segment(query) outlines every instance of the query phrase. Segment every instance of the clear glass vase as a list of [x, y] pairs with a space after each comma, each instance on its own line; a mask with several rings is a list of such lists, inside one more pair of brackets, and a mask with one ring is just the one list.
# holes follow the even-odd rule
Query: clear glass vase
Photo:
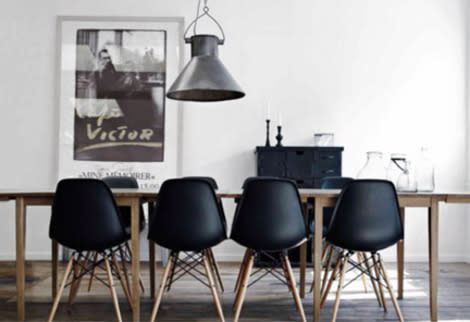
[[403, 173], [404, 169], [406, 166], [406, 154], [398, 153], [392, 153], [390, 156], [390, 161], [387, 167], [386, 172], [386, 176], [387, 180], [391, 181], [396, 187], [397, 185], [398, 177]]
[[402, 173], [398, 176], [396, 184], [396, 188], [398, 191], [409, 192], [416, 192], [417, 190], [417, 184], [415, 176], [414, 169], [413, 169], [410, 161], [405, 161], [405, 165], [404, 165]]
[[416, 167], [417, 189], [419, 191], [426, 192], [430, 192], [434, 191], [435, 187], [434, 174], [434, 166], [429, 156], [429, 150], [424, 146], [421, 150], [420, 156], [417, 161]]
[[386, 173], [383, 160], [383, 156], [382, 152], [376, 151], [367, 152], [367, 160], [365, 164], [359, 172], [358, 171], [357, 178], [360, 179], [386, 179]]

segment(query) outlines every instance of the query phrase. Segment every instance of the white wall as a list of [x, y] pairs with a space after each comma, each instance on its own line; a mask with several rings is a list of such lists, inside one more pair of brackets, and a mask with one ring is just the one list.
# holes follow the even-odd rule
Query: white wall
[[[247, 93], [246, 99], [231, 102], [208, 104], [185, 104], [183, 120], [183, 175], [210, 175], [215, 177], [222, 188], [238, 188], [245, 177], [255, 174], [254, 146], [264, 144], [264, 121], [267, 97], [273, 101], [272, 115], [282, 111], [285, 145], [312, 145], [314, 131], [333, 131], [337, 145], [345, 145], [343, 173], [354, 177], [365, 161], [365, 152], [374, 149], [390, 152], [401, 151], [412, 153], [425, 143], [434, 151], [438, 190], [459, 190], [463, 188], [466, 174], [466, 0], [298, 0], [294, 1], [266, 0], [209, 0], [212, 12], [222, 23], [227, 35], [226, 45], [221, 48], [222, 59]], [[180, 0], [47, 1], [3, 0], [0, 5], [0, 70], [2, 109], [0, 145], [3, 149], [0, 173], [1, 187], [12, 188], [53, 186], [56, 180], [58, 111], [54, 101], [55, 35], [55, 15], [182, 16], [189, 22], [194, 15], [196, 1]], [[441, 206], [440, 247], [442, 260], [465, 260], [467, 253], [466, 236], [470, 229], [462, 206]], [[48, 224], [48, 209], [29, 211], [27, 248], [29, 258], [45, 258], [49, 255]], [[406, 257], [411, 260], [427, 259], [426, 212], [419, 210], [408, 211], [406, 238]], [[13, 204], [0, 204], [0, 259], [12, 259], [14, 252], [14, 229]], [[243, 254], [232, 242], [224, 242], [217, 250], [217, 255], [226, 259], [238, 259]], [[228, 221], [232, 219], [233, 205], [226, 201]]]

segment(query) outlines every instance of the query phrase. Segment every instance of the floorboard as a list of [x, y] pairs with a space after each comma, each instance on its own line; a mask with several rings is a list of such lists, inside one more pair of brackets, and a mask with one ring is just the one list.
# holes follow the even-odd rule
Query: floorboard
[[[157, 318], [158, 321], [217, 321], [217, 315], [209, 289], [190, 277], [185, 277], [175, 283], [170, 292], [165, 293]], [[286, 286], [273, 277], [267, 277], [248, 289], [241, 316], [241, 321], [299, 321], [300, 317], [296, 311], [294, 302]], [[443, 321], [470, 321], [470, 264], [456, 263], [440, 264], [439, 301], [439, 318]], [[114, 320], [114, 314], [108, 288], [95, 282], [91, 293], [87, 292], [87, 277], [83, 282], [71, 312], [67, 312], [64, 302], [69, 293], [67, 288], [56, 316], [57, 321], [107, 321]], [[364, 293], [361, 280], [359, 279], [344, 290], [337, 321], [394, 321], [397, 317], [389, 300], [389, 313], [384, 313], [378, 306], [370, 286], [368, 293]], [[42, 321], [46, 319], [51, 306], [50, 262], [27, 262], [26, 320], [31, 321]], [[429, 321], [429, 315], [427, 291], [428, 277], [427, 265], [418, 263], [406, 263], [405, 298], [399, 302], [406, 321]], [[0, 262], [0, 321], [12, 321], [16, 319], [14, 263]], [[234, 299], [233, 289], [238, 271], [238, 264], [222, 263], [221, 272], [226, 289], [222, 297], [224, 313], [227, 321], [233, 320], [232, 304]], [[146, 263], [142, 263], [142, 273], [147, 292], [142, 295], [142, 321], [149, 319], [153, 302], [148, 295], [149, 276]], [[122, 291], [116, 280], [121, 309], [124, 320], [130, 321], [131, 316]], [[312, 294], [308, 294], [303, 301], [304, 309], [310, 322], [313, 318]], [[333, 305], [333, 290], [321, 314], [323, 320], [329, 320]], [[395, 263], [386, 264], [392, 285], [396, 288], [396, 276]], [[158, 264], [157, 282], [163, 269]], [[313, 276], [309, 273], [307, 280], [311, 282]], [[298, 280], [298, 269], [294, 270]], [[60, 275], [65, 267], [61, 266]]]

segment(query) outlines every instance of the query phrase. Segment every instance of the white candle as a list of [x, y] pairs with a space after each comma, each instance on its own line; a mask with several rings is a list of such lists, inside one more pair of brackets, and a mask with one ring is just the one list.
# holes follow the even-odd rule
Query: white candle
[[281, 114], [279, 111], [278, 120], [278, 125], [281, 126], [282, 126], [282, 119]]
[[270, 120], [268, 119], [270, 119], [271, 107], [271, 103], [269, 99], [267, 103], [266, 119]]

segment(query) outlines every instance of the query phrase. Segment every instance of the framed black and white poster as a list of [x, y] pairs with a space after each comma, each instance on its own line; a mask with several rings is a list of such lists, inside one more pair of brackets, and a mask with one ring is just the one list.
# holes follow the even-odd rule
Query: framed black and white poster
[[181, 116], [178, 102], [165, 99], [167, 81], [175, 79], [182, 62], [182, 18], [136, 18], [114, 17], [58, 17], [58, 104], [60, 116], [59, 153], [59, 177], [79, 177], [134, 176], [142, 188], [157, 188], [161, 182], [168, 178], [177, 176], [180, 168], [179, 156], [180, 142], [178, 127]]

